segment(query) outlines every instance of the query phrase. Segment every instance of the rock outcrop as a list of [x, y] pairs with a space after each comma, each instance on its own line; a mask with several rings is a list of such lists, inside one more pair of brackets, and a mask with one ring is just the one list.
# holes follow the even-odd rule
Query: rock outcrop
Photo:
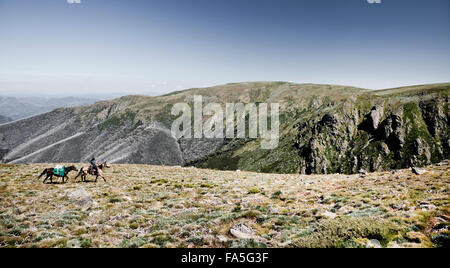
[[[308, 174], [317, 173], [323, 174], [330, 173], [354, 173], [361, 168], [373, 171], [377, 171], [409, 167], [416, 165], [421, 166], [433, 163], [448, 158], [448, 119], [442, 111], [449, 104], [441, 99], [440, 101], [433, 100], [431, 105], [423, 105], [424, 101], [400, 104], [385, 110], [378, 104], [372, 107], [370, 111], [364, 115], [358, 127], [350, 130], [348, 126], [353, 125], [350, 115], [338, 114], [331, 116], [327, 114], [315, 124], [314, 121], [299, 124], [297, 143], [299, 153], [302, 158], [301, 165], [301, 170]], [[436, 103], [440, 103], [440, 108], [436, 108]], [[309, 137], [308, 142], [304, 142], [305, 137]], [[357, 114], [364, 113], [360, 109]]]
[[86, 208], [93, 206], [95, 203], [94, 201], [88, 192], [83, 188], [80, 188], [74, 191], [71, 191], [67, 193], [67, 197], [71, 200], [78, 206]]

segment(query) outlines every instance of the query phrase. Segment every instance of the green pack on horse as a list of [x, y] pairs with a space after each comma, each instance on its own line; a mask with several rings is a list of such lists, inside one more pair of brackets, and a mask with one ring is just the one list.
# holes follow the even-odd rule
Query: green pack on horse
[[63, 165], [58, 165], [60, 166], [55, 166], [54, 170], [53, 171], [54, 175], [61, 177], [65, 176], [64, 175], [65, 166]]

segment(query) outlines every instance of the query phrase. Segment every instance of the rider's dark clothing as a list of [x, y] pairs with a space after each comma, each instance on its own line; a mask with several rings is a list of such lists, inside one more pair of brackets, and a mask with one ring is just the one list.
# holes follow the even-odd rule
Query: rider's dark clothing
[[94, 157], [92, 160], [91, 158], [90, 165], [91, 163], [91, 168], [94, 172], [94, 174], [97, 174], [98, 170], [98, 168]]

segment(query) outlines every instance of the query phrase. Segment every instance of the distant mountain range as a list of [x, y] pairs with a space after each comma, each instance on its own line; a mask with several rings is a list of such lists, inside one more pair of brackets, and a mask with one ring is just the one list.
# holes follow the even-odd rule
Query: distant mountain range
[[[30, 97], [25, 97], [21, 98], [17, 97], [0, 96], [0, 116], [8, 118], [11, 120], [16, 120], [39, 114], [51, 111], [57, 108], [64, 107], [69, 107], [78, 106], [89, 105], [93, 103], [99, 99], [82, 98], [76, 97], [54, 98]], [[0, 124], [2, 122], [0, 117]], [[4, 123], [9, 121], [4, 121]]]
[[[53, 163], [84, 162], [94, 155], [101, 161], [116, 163], [140, 163], [162, 165], [183, 165], [226, 170], [245, 170], [263, 172], [321, 174], [338, 173], [357, 173], [361, 168], [370, 171], [382, 171], [415, 166], [422, 166], [448, 159], [450, 152], [449, 124], [450, 120], [449, 103], [450, 84], [438, 84], [407, 87], [375, 91], [345, 86], [304, 84], [277, 82], [255, 82], [251, 83], [237, 83], [207, 88], [185, 90], [159, 97], [139, 96], [128, 96], [108, 101], [99, 102], [89, 106], [57, 109], [50, 112], [0, 126], [0, 163], [32, 163], [49, 162]], [[280, 103], [280, 145], [274, 150], [261, 149], [261, 139], [175, 139], [170, 132], [172, 122], [176, 119], [170, 112], [175, 103], [191, 101], [194, 95], [202, 95], [205, 103]]]
[[6, 123], [12, 121], [12, 120], [11, 118], [0, 115], [0, 124]]

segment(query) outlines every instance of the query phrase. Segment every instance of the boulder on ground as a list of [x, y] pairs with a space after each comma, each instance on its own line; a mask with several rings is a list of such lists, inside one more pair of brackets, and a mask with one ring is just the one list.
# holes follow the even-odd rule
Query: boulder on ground
[[230, 233], [235, 237], [241, 239], [249, 239], [254, 238], [254, 230], [246, 224], [244, 223], [240, 223], [235, 225], [230, 229]]
[[367, 241], [366, 248], [380, 248], [382, 247], [380, 242], [379, 241], [375, 239], [370, 239], [372, 240]]
[[67, 194], [67, 197], [72, 200], [75, 201], [75, 204], [82, 207], [89, 207], [93, 205], [95, 203], [94, 202], [89, 193], [83, 188], [79, 188], [78, 190], [72, 191]]
[[323, 213], [322, 216], [330, 219], [333, 219], [337, 217], [337, 214], [327, 211]]
[[414, 167], [412, 167], [411, 170], [414, 174], [418, 175], [422, 175], [426, 173], [426, 170]]
[[360, 169], [358, 172], [361, 178], [364, 178], [368, 173], [368, 171], [364, 169]]

